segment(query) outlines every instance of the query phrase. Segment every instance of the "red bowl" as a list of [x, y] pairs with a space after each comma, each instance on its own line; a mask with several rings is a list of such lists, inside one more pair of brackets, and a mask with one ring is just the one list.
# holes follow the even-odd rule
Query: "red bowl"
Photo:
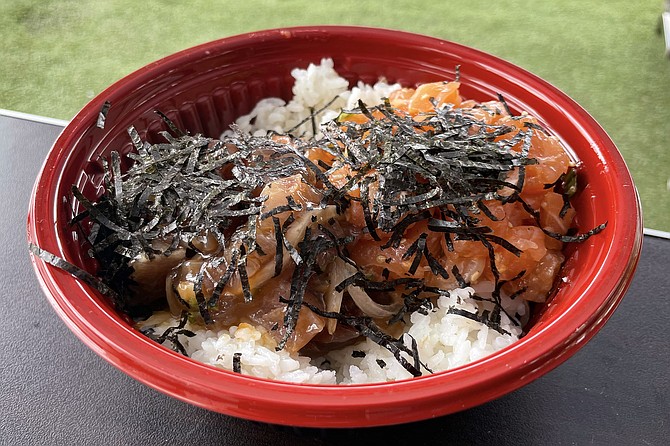
[[[291, 70], [330, 56], [338, 71], [350, 81], [375, 82], [380, 76], [407, 86], [434, 80], [453, 79], [456, 66], [460, 66], [463, 97], [480, 101], [495, 99], [500, 92], [514, 111], [526, 110], [537, 117], [579, 159], [579, 181], [583, 187], [574, 200], [581, 232], [607, 221], [607, 229], [587, 241], [570, 247], [563, 272], [567, 279], [549, 302], [540, 309], [527, 335], [513, 345], [490, 356], [454, 370], [394, 383], [342, 386], [303, 385], [278, 382], [244, 376], [201, 364], [156, 344], [135, 330], [97, 291], [33, 256], [33, 265], [49, 301], [71, 330], [99, 355], [134, 378], [162, 392], [201, 407], [239, 417], [294, 426], [343, 427], [371, 426], [407, 422], [448, 414], [489, 401], [531, 382], [569, 358], [603, 326], [622, 298], [631, 281], [638, 260], [642, 241], [641, 211], [634, 183], [615, 145], [594, 119], [569, 97], [536, 76], [498, 58], [452, 42], [396, 31], [354, 27], [321, 26], [270, 30], [231, 37], [187, 49], [153, 63], [116, 82], [85, 106], [62, 132], [50, 152], [35, 185], [28, 217], [28, 241], [71, 262], [92, 269], [75, 233], [67, 224], [73, 210], [63, 200], [75, 183], [90, 197], [98, 193], [102, 174], [97, 159], [113, 150], [131, 151], [127, 128], [133, 124], [143, 137], [152, 138], [164, 127], [152, 110], [161, 109], [183, 128], [217, 137], [237, 116], [248, 112], [259, 99], [269, 96], [291, 97]], [[96, 127], [97, 116], [105, 100], [111, 103], [104, 130]]]

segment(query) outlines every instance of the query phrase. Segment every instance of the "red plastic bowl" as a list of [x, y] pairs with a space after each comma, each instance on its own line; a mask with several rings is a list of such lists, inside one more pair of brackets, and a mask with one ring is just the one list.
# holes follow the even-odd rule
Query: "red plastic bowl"
[[[63, 200], [76, 183], [90, 196], [97, 194], [101, 171], [97, 158], [114, 150], [130, 151], [131, 145], [125, 129], [132, 124], [149, 139], [164, 127], [152, 110], [163, 110], [183, 128], [215, 136], [264, 96], [290, 97], [292, 81], [290, 70], [331, 56], [338, 71], [348, 79], [372, 82], [382, 76], [409, 86], [422, 82], [453, 78], [455, 67], [460, 65], [462, 96], [480, 101], [491, 100], [500, 92], [514, 111], [525, 110], [539, 118], [579, 159], [579, 179], [583, 187], [574, 200], [581, 232], [607, 221], [607, 228], [597, 236], [571, 248], [563, 272], [568, 279], [537, 315], [529, 334], [513, 345], [480, 361], [450, 371], [394, 383], [344, 386], [298, 385], [248, 377], [204, 365], [164, 348], [138, 333], [99, 293], [62, 271], [33, 257], [34, 269], [51, 304], [73, 332], [98, 354], [137, 380], [174, 397], [208, 409], [243, 418], [295, 426], [350, 427], [403, 423], [452, 413], [489, 401], [529, 383], [566, 360], [588, 341], [608, 319], [628, 288], [641, 250], [642, 228], [639, 201], [630, 175], [615, 145], [594, 119], [569, 97], [539, 78], [503, 60], [451, 42], [395, 31], [368, 28], [327, 26], [292, 28], [257, 32], [219, 40], [176, 53], [140, 69], [109, 87], [78, 113], [56, 141], [35, 184], [28, 220], [28, 241], [75, 264], [92, 266], [67, 222], [73, 212]], [[104, 130], [96, 127], [97, 116], [105, 100], [112, 103]]]

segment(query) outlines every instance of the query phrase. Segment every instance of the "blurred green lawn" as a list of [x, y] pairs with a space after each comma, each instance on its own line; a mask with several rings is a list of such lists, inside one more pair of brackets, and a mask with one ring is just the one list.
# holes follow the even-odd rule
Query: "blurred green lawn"
[[305, 0], [221, 1], [133, 0], [3, 0], [0, 5], [0, 108], [64, 119], [69, 119], [89, 100], [112, 82], [153, 60], [199, 43], [248, 31], [285, 26], [312, 24], [352, 24], [401, 29], [456, 41], [502, 57], [544, 78], [564, 91], [589, 111], [609, 133], [621, 150], [632, 172], [642, 198], [646, 227], [670, 232], [670, 61], [663, 57], [663, 41], [657, 30], [662, 0], [613, 0], [609, 1], [587, 0], [522, 1], [442, 0], [368, 2], [343, 0], [327, 2]]

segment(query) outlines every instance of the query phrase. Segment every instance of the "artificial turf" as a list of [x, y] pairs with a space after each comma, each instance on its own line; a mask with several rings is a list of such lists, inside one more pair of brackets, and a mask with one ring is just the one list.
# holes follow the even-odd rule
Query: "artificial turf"
[[227, 1], [127, 0], [2, 0], [0, 6], [0, 108], [64, 119], [69, 119], [91, 98], [117, 79], [158, 58], [199, 43], [244, 32], [285, 26], [315, 24], [347, 24], [385, 27], [426, 34], [462, 43], [504, 58], [540, 76], [570, 95], [597, 119], [617, 144], [632, 172], [642, 199], [646, 227], [670, 232], [670, 60], [664, 57], [663, 40], [657, 29], [663, 1], [657, 0], [609, 0], [498, 1], [470, 0], [379, 1], [341, 0], [334, 2], [302, 0]]

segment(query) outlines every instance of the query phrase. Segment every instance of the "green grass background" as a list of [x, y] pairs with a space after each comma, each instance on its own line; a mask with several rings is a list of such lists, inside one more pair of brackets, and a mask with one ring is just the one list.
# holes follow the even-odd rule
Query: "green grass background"
[[303, 0], [222, 1], [206, 0], [106, 0], [0, 0], [0, 108], [64, 119], [69, 119], [89, 100], [112, 82], [153, 60], [199, 43], [248, 31], [285, 26], [313, 24], [348, 24], [386, 27], [426, 34], [459, 42], [504, 58], [542, 77], [564, 91], [589, 111], [602, 125], [618, 145], [632, 172], [642, 199], [646, 226], [670, 232], [670, 60], [663, 57], [663, 40], [657, 29], [662, 6], [662, 0], [600, 0], [506, 1], [462, 0], [385, 1], [341, 0], [327, 2]]

